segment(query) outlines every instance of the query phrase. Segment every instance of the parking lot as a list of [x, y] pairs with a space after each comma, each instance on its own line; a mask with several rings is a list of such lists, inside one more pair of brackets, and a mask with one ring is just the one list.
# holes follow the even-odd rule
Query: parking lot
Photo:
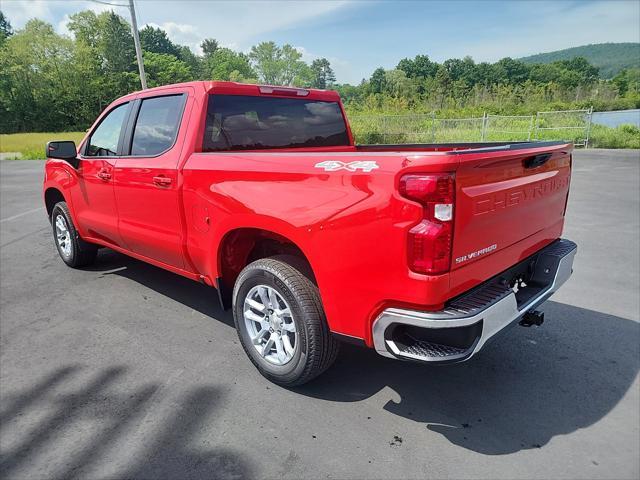
[[332, 369], [311, 384], [288, 391], [264, 380], [247, 359], [237, 339], [230, 313], [218, 309], [215, 290], [103, 248], [94, 267], [82, 270], [68, 269], [58, 257], [41, 201], [42, 161], [0, 161], [0, 311], [0, 478], [448, 478], [638, 478], [640, 442], [639, 388], [640, 350], [640, 151], [589, 150], [576, 152], [565, 236], [579, 244], [574, 276], [544, 307], [546, 322], [541, 328], [513, 328], [467, 364], [433, 367], [385, 359], [368, 350], [345, 345]]

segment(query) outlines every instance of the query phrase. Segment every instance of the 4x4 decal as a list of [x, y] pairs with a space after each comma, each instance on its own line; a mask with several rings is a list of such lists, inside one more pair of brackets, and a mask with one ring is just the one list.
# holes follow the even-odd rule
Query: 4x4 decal
[[352, 172], [354, 172], [360, 169], [364, 172], [370, 172], [375, 169], [380, 168], [375, 161], [357, 161], [346, 163], [339, 161], [331, 161], [327, 160], [316, 164], [315, 167], [324, 169], [326, 171], [331, 171], [346, 170]]

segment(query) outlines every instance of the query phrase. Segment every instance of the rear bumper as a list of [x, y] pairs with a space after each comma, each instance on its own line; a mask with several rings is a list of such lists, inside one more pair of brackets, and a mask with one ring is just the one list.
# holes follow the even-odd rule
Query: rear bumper
[[[549, 298], [571, 276], [573, 262], [577, 249], [576, 244], [568, 240], [559, 239], [518, 264], [448, 303], [444, 310], [436, 312], [425, 312], [393, 308], [386, 309], [375, 320], [373, 326], [374, 345], [377, 352], [386, 357], [435, 363], [444, 363], [465, 361], [473, 356], [495, 335]], [[516, 277], [527, 283], [516, 292], [511, 286]]]

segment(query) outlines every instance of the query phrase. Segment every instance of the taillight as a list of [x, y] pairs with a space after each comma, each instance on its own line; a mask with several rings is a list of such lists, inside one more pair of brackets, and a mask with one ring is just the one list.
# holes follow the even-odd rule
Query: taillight
[[410, 269], [418, 273], [429, 274], [441, 274], [450, 270], [453, 234], [453, 209], [455, 193], [455, 183], [453, 174], [447, 173], [441, 174], [409, 174], [402, 177], [400, 181], [400, 192], [404, 197], [418, 202], [423, 205], [424, 216], [422, 221], [411, 229], [408, 234], [408, 261]]
[[563, 217], [566, 216], [566, 215], [568, 204], [570, 189], [570, 184], [572, 172], [572, 154], [570, 154], [569, 157], [569, 171], [568, 178], [569, 184], [567, 189], [567, 193], [565, 198], [565, 202], [563, 212]]

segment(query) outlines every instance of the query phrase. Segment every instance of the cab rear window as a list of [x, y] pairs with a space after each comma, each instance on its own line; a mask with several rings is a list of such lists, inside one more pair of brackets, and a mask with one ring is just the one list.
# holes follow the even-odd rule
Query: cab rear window
[[296, 98], [263, 97], [255, 96], [221, 95], [214, 94], [209, 96], [203, 148], [204, 152], [236, 150], [251, 150], [289, 148], [349, 146], [346, 124], [338, 102], [316, 101]]

